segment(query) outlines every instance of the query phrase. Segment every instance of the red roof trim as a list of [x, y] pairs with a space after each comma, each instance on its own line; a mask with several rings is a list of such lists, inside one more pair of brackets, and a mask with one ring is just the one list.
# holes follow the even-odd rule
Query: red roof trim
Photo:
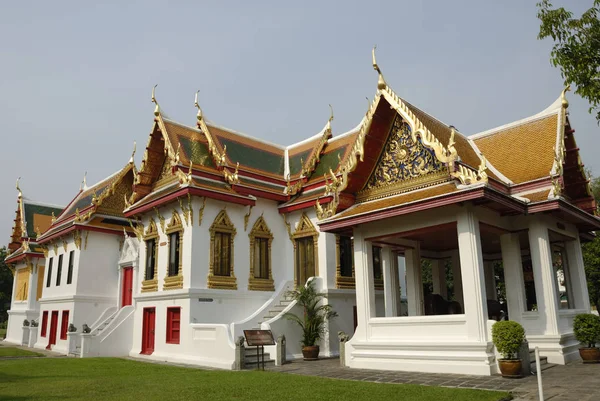
[[291, 212], [315, 206], [317, 200], [322, 205], [328, 203], [334, 199], [332, 195], [324, 197], [315, 199], [308, 200], [295, 204], [283, 207], [279, 209], [279, 213], [282, 214]]
[[10, 264], [16, 263], [29, 256], [34, 257], [40, 258], [44, 258], [44, 254], [43, 253], [31, 252], [27, 252], [19, 255], [13, 258], [10, 257], [10, 256], [5, 259], [5, 263]]

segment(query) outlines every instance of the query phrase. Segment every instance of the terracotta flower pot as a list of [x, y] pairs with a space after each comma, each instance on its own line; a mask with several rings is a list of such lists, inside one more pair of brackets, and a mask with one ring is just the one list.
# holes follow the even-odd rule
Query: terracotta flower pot
[[503, 359], [499, 359], [499, 366], [501, 373], [503, 377], [514, 378], [518, 378], [522, 377], [521, 371], [522, 363], [521, 359], [513, 360]]
[[579, 351], [581, 357], [583, 361], [583, 363], [600, 363], [600, 348], [594, 347], [592, 348], [580, 348]]
[[315, 346], [306, 346], [302, 348], [303, 357], [305, 361], [309, 361], [318, 360], [319, 350], [319, 346], [317, 345], [313, 345]]

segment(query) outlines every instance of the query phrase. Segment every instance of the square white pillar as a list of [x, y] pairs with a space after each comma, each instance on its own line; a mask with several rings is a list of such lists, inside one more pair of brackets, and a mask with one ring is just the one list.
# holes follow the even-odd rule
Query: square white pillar
[[519, 235], [514, 233], [505, 234], [500, 237], [506, 293], [509, 319], [517, 322], [521, 321], [522, 313], [526, 310], [525, 291], [523, 276], [523, 271]]
[[457, 215], [457, 226], [463, 293], [465, 302], [464, 308], [467, 324], [467, 334], [470, 340], [483, 342], [487, 340], [487, 328], [486, 324], [488, 316], [485, 286], [485, 278], [481, 245], [479, 222], [472, 210], [468, 207], [464, 207]]
[[418, 246], [412, 249], [407, 249], [405, 252], [406, 278], [406, 289], [408, 305], [408, 316], [420, 316], [424, 314], [423, 307], [423, 291], [421, 266], [420, 251]]
[[375, 316], [375, 310], [374, 277], [372, 265], [372, 247], [370, 242], [364, 240], [359, 228], [354, 229], [354, 260], [356, 287], [357, 327], [355, 333], [355, 337], [363, 340], [367, 339], [367, 325], [370, 318]]
[[529, 239], [536, 294], [537, 307], [541, 317], [545, 319], [545, 334], [554, 335], [559, 334], [558, 319], [558, 312], [559, 306], [558, 291], [552, 259], [551, 246], [549, 238], [548, 227], [543, 223], [537, 220], [533, 220], [529, 226]]
[[494, 272], [493, 261], [484, 261], [485, 280], [486, 288], [487, 299], [493, 300], [497, 300], [496, 282]]
[[464, 299], [463, 292], [462, 279], [459, 250], [452, 251], [451, 262], [453, 276], [453, 280], [454, 296], [455, 300], [459, 303], [464, 312]]
[[433, 288], [433, 293], [441, 295], [444, 299], [448, 298], [447, 292], [447, 288], [445, 266], [445, 260], [435, 259], [431, 259], [432, 276]]
[[572, 297], [575, 305], [570, 307], [573, 309], [582, 309], [590, 313], [591, 308], [584, 263], [582, 253], [581, 243], [578, 234], [576, 240], [566, 242], [566, 247], [569, 269], [569, 276], [566, 280], [571, 280], [571, 292], [568, 297]]
[[397, 302], [398, 290], [397, 270], [395, 268], [398, 263], [394, 263], [395, 255], [388, 246], [384, 246], [381, 251], [384, 287], [384, 294], [385, 316], [388, 317], [393, 317], [398, 316]]

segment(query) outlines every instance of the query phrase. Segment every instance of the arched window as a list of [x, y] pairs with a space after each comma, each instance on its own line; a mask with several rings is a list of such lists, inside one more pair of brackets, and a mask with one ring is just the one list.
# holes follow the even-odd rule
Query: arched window
[[249, 290], [268, 291], [274, 291], [274, 283], [272, 275], [271, 256], [271, 245], [273, 236], [263, 217], [261, 215], [256, 221], [249, 235], [250, 243], [250, 267]]
[[151, 218], [148, 227], [144, 235], [144, 239], [146, 248], [146, 261], [145, 266], [144, 281], [142, 281], [142, 285], [141, 292], [149, 292], [158, 290], [157, 269], [158, 245], [159, 238], [158, 237], [158, 232], [156, 224]]
[[165, 232], [167, 234], [168, 242], [168, 251], [169, 249], [168, 260], [167, 275], [164, 280], [163, 290], [183, 288], [182, 256], [183, 230], [183, 225], [178, 212], [174, 210], [170, 221]]
[[210, 254], [208, 284], [208, 288], [217, 289], [237, 289], [236, 279], [234, 273], [234, 238], [236, 234], [236, 230], [224, 209], [217, 216], [210, 228]]

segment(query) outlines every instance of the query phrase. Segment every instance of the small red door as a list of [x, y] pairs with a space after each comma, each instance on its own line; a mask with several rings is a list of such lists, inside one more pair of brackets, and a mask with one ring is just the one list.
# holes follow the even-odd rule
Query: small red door
[[52, 345], [56, 344], [56, 340], [58, 327], [58, 320], [59, 312], [57, 311], [52, 311], [51, 316], [51, 320], [49, 337], [49, 341], [47, 346], [46, 349], [51, 349]]
[[132, 297], [133, 275], [133, 271], [132, 267], [122, 268], [123, 273], [122, 278], [122, 307], [132, 305]]
[[154, 307], [150, 308], [143, 308], [143, 320], [142, 337], [142, 341], [141, 354], [145, 354], [149, 355], [153, 353], [154, 349], [155, 337], [155, 308]]

